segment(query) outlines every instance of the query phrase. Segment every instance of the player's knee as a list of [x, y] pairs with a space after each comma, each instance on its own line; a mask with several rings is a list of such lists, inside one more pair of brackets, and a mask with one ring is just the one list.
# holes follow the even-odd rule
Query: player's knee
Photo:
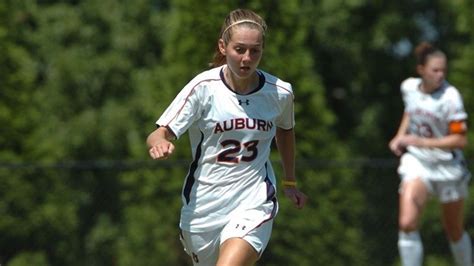
[[401, 217], [399, 220], [399, 230], [404, 232], [406, 233], [411, 232], [417, 230], [417, 224], [416, 220], [408, 218]]
[[450, 228], [446, 230], [446, 236], [450, 242], [456, 242], [460, 240], [464, 232], [464, 231], [462, 228], [458, 227], [453, 227], [455, 228]]

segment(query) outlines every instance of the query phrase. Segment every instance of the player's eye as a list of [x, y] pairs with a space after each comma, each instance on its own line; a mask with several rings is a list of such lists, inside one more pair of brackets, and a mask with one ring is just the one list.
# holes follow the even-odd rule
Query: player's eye
[[235, 47], [235, 51], [240, 54], [241, 54], [245, 53], [245, 49], [241, 47]]
[[251, 54], [256, 54], [260, 53], [260, 49], [255, 48], [250, 50]]

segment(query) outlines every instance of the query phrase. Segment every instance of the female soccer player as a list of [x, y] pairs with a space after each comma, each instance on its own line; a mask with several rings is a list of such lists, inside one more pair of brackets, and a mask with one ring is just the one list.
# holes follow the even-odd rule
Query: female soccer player
[[472, 265], [471, 258], [471, 240], [464, 228], [464, 200], [467, 196], [468, 184], [470, 176], [464, 161], [462, 150], [467, 143], [466, 126], [467, 115], [464, 109], [462, 98], [457, 89], [445, 80], [447, 61], [445, 54], [428, 43], [422, 42], [415, 49], [417, 64], [416, 68], [420, 78], [407, 78], [401, 85], [401, 90], [405, 107], [400, 126], [395, 137], [390, 141], [389, 146], [392, 152], [401, 157], [398, 172], [401, 177], [401, 181], [399, 193], [399, 236], [398, 245], [402, 263], [406, 266], [422, 265], [423, 255], [423, 246], [420, 238], [418, 226], [421, 214], [430, 195], [437, 197], [441, 203], [443, 224], [446, 235], [450, 243], [451, 250], [457, 265], [462, 266]]
[[154, 159], [164, 159], [171, 155], [175, 147], [171, 141], [179, 137], [188, 129], [192, 150], [193, 159], [181, 193], [183, 204], [180, 221], [181, 239], [187, 253], [192, 257], [194, 265], [252, 265], [258, 260], [269, 241], [273, 221], [278, 209], [276, 197], [276, 178], [269, 159], [271, 144], [274, 137], [281, 157], [284, 171], [283, 184], [284, 193], [298, 209], [304, 207], [307, 197], [296, 186], [293, 93], [291, 85], [257, 68], [262, 57], [266, 24], [260, 16], [249, 10], [238, 9], [230, 12], [223, 24], [212, 69], [202, 72], [188, 83], [156, 122], [158, 128], [147, 137], [150, 156]]

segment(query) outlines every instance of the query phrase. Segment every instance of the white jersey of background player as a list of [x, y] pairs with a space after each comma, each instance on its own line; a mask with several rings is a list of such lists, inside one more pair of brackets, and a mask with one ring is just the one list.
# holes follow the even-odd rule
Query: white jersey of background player
[[462, 98], [457, 89], [448, 83], [445, 79], [447, 64], [447, 59], [445, 54], [428, 43], [422, 42], [415, 49], [415, 54], [417, 61], [417, 71], [421, 78], [408, 78], [401, 84], [401, 90], [405, 107], [403, 117], [395, 137], [390, 141], [389, 146], [392, 152], [401, 157], [398, 169], [401, 179], [399, 194], [399, 209], [398, 226], [399, 230], [398, 245], [402, 266], [421, 266], [423, 262], [423, 246], [419, 231], [419, 221], [430, 195], [436, 196], [441, 204], [441, 217], [444, 230], [457, 266], [472, 266], [472, 249], [470, 237], [464, 227], [464, 202], [467, 197], [470, 174], [466, 167], [461, 149], [467, 144], [466, 125], [467, 115], [464, 109]]
[[[467, 121], [467, 114], [464, 109], [462, 98], [457, 89], [451, 85], [445, 80], [441, 87], [431, 94], [424, 93], [419, 89], [422, 81], [421, 78], [409, 78], [401, 84], [401, 90], [405, 106], [404, 110], [409, 116], [408, 133], [425, 138], [440, 138], [450, 134], [450, 122]], [[423, 178], [434, 180], [455, 180], [467, 175], [467, 170], [465, 166], [463, 153], [460, 148], [440, 148], [413, 146], [406, 146], [408, 152], [426, 164], [428, 168], [432, 167], [434, 171], [428, 171]], [[404, 168], [400, 170], [404, 173]]]
[[188, 83], [157, 121], [159, 127], [148, 136], [147, 141], [150, 156], [154, 159], [163, 159], [172, 154], [174, 147], [171, 141], [188, 131], [191, 143], [193, 159], [182, 190], [183, 207], [181, 213], [181, 240], [186, 251], [191, 256], [194, 265], [254, 265], [269, 242], [274, 217], [278, 208], [276, 200], [276, 179], [269, 159], [271, 144], [274, 138], [282, 160], [284, 193], [298, 209], [305, 205], [306, 197], [296, 186], [293, 94], [290, 84], [258, 69], [264, 47], [265, 21], [257, 14], [249, 10], [238, 9], [230, 12], [223, 24], [212, 69], [201, 73]]

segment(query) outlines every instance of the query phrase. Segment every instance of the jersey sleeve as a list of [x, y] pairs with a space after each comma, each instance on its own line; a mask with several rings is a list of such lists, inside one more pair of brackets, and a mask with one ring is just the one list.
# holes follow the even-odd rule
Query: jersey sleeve
[[462, 98], [459, 92], [454, 88], [452, 87], [448, 89], [448, 90], [446, 102], [444, 110], [446, 118], [449, 122], [454, 121], [458, 121], [467, 120], [467, 116], [468, 116], [464, 108], [464, 106]]
[[404, 111], [406, 112], [410, 102], [410, 98], [413, 88], [416, 88], [417, 84], [417, 79], [413, 78], [407, 78], [402, 82], [400, 86], [400, 90], [404, 106]]
[[276, 120], [276, 125], [280, 128], [288, 130], [293, 128], [295, 126], [294, 109], [294, 96], [292, 92], [291, 85], [287, 85], [289, 86], [289, 90], [282, 94], [280, 99], [281, 103], [281, 109], [282, 111], [280, 115]]
[[171, 130], [178, 139], [200, 116], [201, 112], [201, 106], [199, 98], [199, 85], [192, 81], [181, 90], [172, 102], [157, 121], [156, 124], [159, 126], [164, 126]]

